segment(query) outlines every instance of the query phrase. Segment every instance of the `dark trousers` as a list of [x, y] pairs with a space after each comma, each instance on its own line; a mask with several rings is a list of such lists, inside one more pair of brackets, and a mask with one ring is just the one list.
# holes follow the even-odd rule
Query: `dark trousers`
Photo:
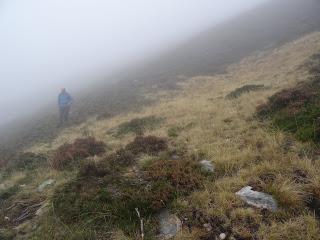
[[70, 106], [60, 106], [59, 111], [60, 109], [60, 125], [62, 125], [68, 121], [69, 114], [70, 108]]

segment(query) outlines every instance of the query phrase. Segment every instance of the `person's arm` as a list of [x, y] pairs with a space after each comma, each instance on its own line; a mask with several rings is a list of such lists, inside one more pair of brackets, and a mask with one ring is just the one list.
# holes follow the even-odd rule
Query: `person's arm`
[[73, 102], [73, 99], [71, 95], [69, 94], [68, 93], [69, 102], [68, 100], [69, 104], [70, 106]]

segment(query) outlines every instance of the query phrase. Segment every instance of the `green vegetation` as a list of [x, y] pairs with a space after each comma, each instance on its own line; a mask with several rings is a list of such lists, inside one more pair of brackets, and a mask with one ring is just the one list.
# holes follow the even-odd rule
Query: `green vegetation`
[[181, 160], [155, 160], [142, 169], [140, 169], [141, 173], [128, 176], [124, 175], [127, 167], [135, 164], [137, 156], [142, 153], [156, 155], [160, 152], [166, 150], [167, 146], [166, 140], [152, 136], [138, 137], [124, 148], [108, 155], [101, 161], [96, 163], [91, 161], [83, 164], [76, 179], [58, 188], [55, 192], [52, 200], [55, 213], [65, 225], [79, 224], [81, 226], [99, 231], [102, 225], [107, 226], [111, 229], [120, 229], [129, 236], [133, 236], [139, 232], [140, 223], [137, 214], [136, 209], [138, 209], [141, 215], [146, 221], [146, 239], [153, 239], [156, 229], [156, 223], [155, 216], [162, 209], [169, 206], [177, 197], [189, 195], [193, 191], [202, 187], [202, 183], [206, 176], [201, 171], [200, 167], [195, 161]]
[[150, 117], [136, 118], [131, 120], [131, 121], [120, 124], [116, 130], [115, 136], [121, 136], [130, 133], [134, 133], [138, 135], [142, 135], [146, 130], [154, 130], [156, 126], [157, 126], [163, 122], [164, 120], [163, 118], [159, 118], [154, 116], [148, 116]]
[[265, 86], [260, 84], [261, 85], [254, 85], [250, 84], [252, 85], [245, 85], [241, 87], [236, 89], [230, 93], [226, 96], [226, 99], [233, 99], [237, 98], [246, 93], [253, 91], [257, 91], [266, 89], [266, 87]]
[[268, 103], [260, 106], [258, 106], [258, 116], [261, 118], [270, 118], [273, 124], [280, 129], [294, 134], [296, 138], [304, 142], [309, 141], [318, 144], [320, 143], [320, 79], [316, 79], [306, 83], [301, 84], [294, 88], [281, 91], [270, 98]]

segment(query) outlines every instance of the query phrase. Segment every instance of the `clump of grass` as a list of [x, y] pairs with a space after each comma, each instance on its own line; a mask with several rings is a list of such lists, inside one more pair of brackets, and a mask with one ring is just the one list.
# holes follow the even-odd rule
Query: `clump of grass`
[[320, 72], [320, 53], [319, 53], [312, 55], [309, 62], [308, 60], [307, 66], [308, 64], [309, 71], [310, 73], [316, 76], [319, 76]]
[[13, 186], [8, 188], [0, 191], [0, 201], [3, 201], [8, 199], [16, 194], [20, 189], [21, 188], [17, 185], [15, 185]]
[[142, 135], [146, 130], [152, 130], [161, 123], [162, 123], [164, 119], [154, 116], [148, 116], [150, 117], [137, 118], [133, 119], [128, 122], [125, 122], [119, 125], [116, 132], [115, 136], [121, 136], [130, 133], [134, 133], [138, 135]]
[[241, 87], [236, 89], [230, 93], [226, 96], [226, 99], [233, 99], [237, 98], [246, 93], [253, 91], [257, 91], [266, 89], [267, 88], [263, 85], [259, 84], [260, 85], [248, 84], [250, 85], [245, 85]]
[[110, 173], [110, 169], [108, 165], [103, 162], [95, 162], [90, 160], [81, 164], [79, 171], [79, 176], [82, 177], [103, 177], [109, 173]]
[[5, 240], [10, 240], [14, 239], [15, 235], [13, 231], [6, 229], [0, 229], [0, 239]]
[[38, 167], [42, 166], [47, 163], [47, 159], [45, 155], [41, 154], [37, 154], [30, 152], [24, 152], [26, 153], [22, 153], [15, 157], [9, 165], [9, 169], [10, 168], [17, 170], [32, 170]]
[[91, 156], [99, 155], [105, 152], [105, 144], [101, 141], [97, 141], [95, 138], [91, 137], [87, 137], [89, 138], [80, 139], [76, 139], [74, 143], [70, 144], [65, 144], [59, 147], [56, 151], [50, 163], [53, 168], [57, 170], [61, 170], [65, 168], [70, 167], [72, 163], [88, 157]]
[[319, 225], [318, 221], [314, 217], [310, 215], [304, 215], [294, 218], [289, 221], [282, 223], [275, 223], [275, 222], [270, 225], [262, 225], [259, 231], [258, 239], [267, 240], [280, 240], [284, 239], [288, 240], [307, 239], [313, 240], [319, 239], [320, 234]]
[[16, 151], [12, 150], [14, 149], [1, 148], [0, 146], [0, 169], [5, 169], [10, 161], [12, 159], [16, 157]]
[[188, 130], [195, 126], [195, 124], [191, 122], [192, 123], [190, 123], [183, 125], [173, 126], [168, 129], [168, 136], [170, 137], [174, 137], [172, 138], [178, 137], [181, 132], [187, 130]]
[[164, 182], [151, 183], [147, 185], [133, 182], [128, 179], [113, 175], [114, 176], [106, 176], [102, 179], [92, 178], [82, 178], [68, 184], [58, 189], [55, 193], [53, 199], [53, 205], [56, 213], [65, 224], [84, 224], [88, 227], [99, 230], [99, 227], [106, 225], [112, 229], [118, 228], [124, 231], [127, 235], [132, 236], [139, 231], [140, 223], [137, 217], [135, 208], [138, 208], [141, 214], [144, 219], [150, 219], [145, 224], [147, 239], [152, 239], [147, 235], [154, 234], [154, 225], [153, 218], [154, 214], [164, 207], [165, 204], [171, 200], [173, 190]]
[[262, 220], [262, 216], [258, 214], [252, 209], [251, 208], [247, 209], [238, 208], [233, 210], [230, 215], [231, 222], [233, 235], [237, 238], [242, 239], [256, 239], [257, 237], [257, 233], [259, 229], [261, 220]]
[[136, 155], [145, 153], [143, 154], [155, 155], [162, 151], [165, 151], [168, 147], [166, 139], [157, 137], [155, 136], [137, 136], [134, 140], [133, 142], [129, 143], [126, 147], [126, 149]]
[[105, 158], [105, 161], [109, 162], [112, 166], [128, 167], [136, 163], [136, 157], [131, 151], [122, 148], [122, 149], [117, 150], [115, 153], [112, 153]]

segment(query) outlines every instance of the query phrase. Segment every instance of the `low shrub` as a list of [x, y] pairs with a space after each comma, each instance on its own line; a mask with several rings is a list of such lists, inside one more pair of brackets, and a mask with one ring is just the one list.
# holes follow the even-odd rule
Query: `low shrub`
[[202, 173], [201, 174], [201, 169], [197, 163], [193, 161], [181, 160], [158, 160], [146, 167], [144, 174], [144, 179], [148, 181], [153, 181], [153, 182], [165, 180], [176, 189], [174, 190], [179, 194], [188, 194], [194, 190], [202, 186], [202, 181], [203, 183], [204, 177]]
[[256, 85], [250, 84], [252, 85], [245, 85], [241, 87], [236, 89], [230, 93], [226, 96], [226, 99], [233, 99], [237, 98], [246, 93], [253, 91], [257, 91], [266, 89], [267, 88], [263, 85]]
[[56, 190], [53, 197], [53, 205], [55, 212], [65, 224], [84, 224], [88, 227], [95, 229], [101, 226], [108, 226], [112, 229], [119, 228], [129, 236], [133, 236], [139, 231], [140, 223], [137, 217], [136, 208], [138, 208], [142, 217], [149, 220], [145, 222], [146, 235], [146, 239], [151, 239], [155, 235], [156, 215], [160, 210], [168, 206], [177, 196], [187, 195], [192, 191], [201, 186], [201, 182], [204, 177], [201, 173], [201, 170], [195, 162], [189, 161], [162, 161], [158, 160], [144, 169], [141, 178], [125, 176], [119, 172], [111, 170], [108, 174], [109, 168], [108, 161], [104, 161], [97, 163], [89, 162], [80, 170], [79, 177], [74, 181], [68, 183]]
[[108, 165], [103, 162], [98, 162], [90, 161], [89, 159], [89, 161], [82, 163], [79, 170], [79, 176], [82, 177], [103, 177], [107, 175], [111, 171]]
[[299, 85], [291, 89], [284, 90], [270, 97], [268, 102], [257, 107], [257, 116], [261, 119], [269, 118], [274, 126], [284, 131], [290, 132], [298, 139], [304, 142], [309, 141], [319, 144], [320, 142], [320, 80], [314, 80]]
[[134, 133], [138, 135], [143, 135], [143, 133], [147, 130], [152, 130], [163, 121], [163, 120], [164, 119], [153, 116], [149, 116], [149, 117], [140, 118], [136, 118], [129, 121], [130, 122], [125, 122], [119, 125], [117, 129], [117, 131], [115, 135], [118, 136], [124, 135], [130, 133]]
[[125, 149], [121, 149], [117, 151], [116, 152], [109, 155], [105, 158], [105, 161], [109, 162], [112, 166], [116, 166], [125, 167], [133, 165], [136, 161], [135, 155], [130, 151]]
[[145, 223], [146, 239], [151, 239], [148, 235], [154, 235], [154, 214], [164, 207], [164, 204], [168, 203], [173, 197], [173, 190], [171, 186], [164, 182], [151, 183], [147, 185], [140, 183], [135, 183], [128, 179], [122, 178], [119, 176], [106, 177], [99, 180], [95, 178], [82, 178], [69, 183], [55, 191], [53, 198], [53, 205], [55, 212], [65, 224], [84, 224], [92, 229], [98, 229], [102, 226], [107, 226], [120, 229], [130, 236], [134, 236], [140, 229], [140, 223], [135, 209], [138, 208], [141, 215], [144, 219], [149, 219]]
[[12, 149], [10, 149], [0, 148], [0, 169], [2, 169], [6, 168], [11, 159], [15, 158], [16, 156], [16, 152]]
[[52, 167], [57, 170], [61, 170], [67, 167], [71, 167], [69, 166], [76, 161], [86, 158], [90, 156], [100, 155], [105, 152], [105, 144], [101, 141], [97, 141], [92, 137], [87, 137], [89, 138], [80, 139], [76, 139], [74, 143], [70, 144], [65, 144], [59, 147], [56, 151], [53, 157], [50, 162]]
[[149, 136], [143, 137], [145, 136], [137, 136], [134, 140], [133, 142], [129, 143], [126, 147], [126, 149], [136, 155], [142, 153], [151, 155], [155, 155], [160, 152], [166, 150], [168, 147], [166, 139], [157, 137], [155, 136]]
[[20, 153], [16, 158], [13, 159], [11, 164], [9, 164], [11, 168], [22, 170], [32, 170], [40, 166], [43, 166], [46, 162], [47, 164], [47, 159], [45, 155], [41, 154], [37, 154], [30, 152]]

